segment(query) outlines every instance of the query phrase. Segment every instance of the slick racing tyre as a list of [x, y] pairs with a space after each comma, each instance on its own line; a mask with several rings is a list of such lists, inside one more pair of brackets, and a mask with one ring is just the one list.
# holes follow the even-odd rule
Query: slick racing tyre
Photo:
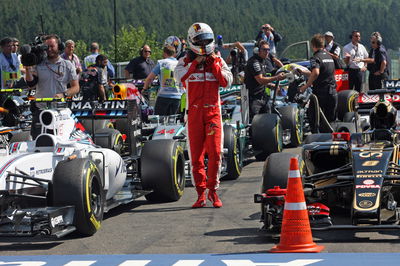
[[77, 158], [72, 160], [67, 160], [59, 162], [54, 172], [51, 188], [52, 206], [66, 206], [71, 205], [75, 206], [74, 224], [80, 234], [87, 236], [91, 236], [100, 228], [103, 217], [105, 198], [105, 193], [99, 172], [94, 163], [88, 159]]
[[[90, 119], [82, 119], [80, 121], [84, 127], [87, 133], [91, 135], [98, 130], [106, 128], [114, 128], [113, 124], [110, 120], [106, 119], [95, 120], [93, 121]], [[93, 125], [95, 130], [93, 131]]]
[[282, 127], [281, 120], [277, 114], [258, 114], [254, 116], [251, 126], [252, 141], [253, 149], [256, 151], [255, 156], [257, 160], [262, 161], [266, 159], [269, 154], [282, 151]]
[[344, 115], [348, 112], [354, 112], [357, 103], [358, 93], [357, 91], [353, 90], [345, 90], [338, 92], [337, 115], [337, 118], [341, 121], [343, 121], [344, 117]]
[[150, 201], [161, 202], [167, 202], [179, 200], [183, 194], [185, 183], [185, 176], [184, 172], [185, 168], [185, 163], [183, 150], [177, 141], [169, 139], [160, 139], [158, 140], [152, 140], [145, 143], [142, 149], [141, 160], [141, 168], [142, 186], [144, 190], [154, 190], [149, 194], [145, 195], [146, 199]]
[[111, 149], [115, 151], [119, 154], [122, 154], [123, 150], [123, 140], [122, 135], [118, 130], [111, 128], [104, 128], [96, 130], [94, 137], [94, 140], [95, 144], [101, 146], [102, 148], [106, 148]]
[[289, 147], [297, 147], [302, 144], [303, 136], [303, 124], [300, 117], [300, 113], [298, 107], [295, 105], [286, 105], [288, 106], [283, 106], [278, 109], [278, 110], [282, 117], [282, 126], [283, 130], [288, 129], [289, 129], [291, 135]]
[[242, 170], [241, 149], [239, 141], [235, 133], [235, 129], [230, 125], [224, 125], [223, 130], [224, 128], [224, 149], [227, 149], [227, 154], [224, 154], [224, 159], [226, 163], [226, 168], [227, 174], [220, 179], [222, 180], [233, 180], [237, 179], [240, 175]]
[[262, 171], [263, 180], [262, 184], [261, 193], [265, 193], [269, 189], [273, 188], [276, 186], [280, 186], [282, 189], [287, 187], [287, 183], [291, 158], [297, 158], [299, 162], [299, 169], [303, 168], [301, 159], [300, 155], [296, 154], [288, 153], [282, 152], [284, 153], [274, 153], [269, 156], [266, 160], [263, 167], [263, 173]]

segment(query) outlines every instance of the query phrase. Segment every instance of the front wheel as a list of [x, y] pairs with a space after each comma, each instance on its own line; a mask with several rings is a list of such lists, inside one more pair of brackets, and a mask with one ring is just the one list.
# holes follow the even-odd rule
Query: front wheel
[[55, 169], [51, 186], [52, 204], [55, 206], [66, 206], [71, 205], [75, 206], [74, 224], [76, 227], [78, 232], [86, 236], [91, 236], [100, 228], [103, 217], [105, 200], [105, 193], [98, 170], [94, 163], [88, 159], [77, 158], [79, 159], [60, 161]]

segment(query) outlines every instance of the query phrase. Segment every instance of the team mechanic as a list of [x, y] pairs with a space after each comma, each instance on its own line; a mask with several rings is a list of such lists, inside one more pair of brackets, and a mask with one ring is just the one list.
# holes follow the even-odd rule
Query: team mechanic
[[[185, 57], [180, 59], [175, 69], [175, 74], [176, 80], [181, 81], [184, 85], [187, 91], [187, 99], [186, 103], [187, 117], [187, 126], [190, 156], [192, 171], [198, 197], [197, 201], [193, 204], [192, 208], [198, 208], [206, 206], [206, 197], [205, 192], [208, 187], [208, 198], [213, 204], [215, 208], [222, 207], [222, 202], [218, 197], [216, 191], [219, 186], [219, 180], [223, 140], [222, 122], [220, 101], [219, 94], [219, 87], [229, 87], [233, 80], [232, 73], [223, 59], [214, 53], [215, 45], [213, 32], [209, 25], [202, 23], [195, 23], [188, 29], [188, 41], [190, 49]], [[205, 170], [204, 157], [206, 153], [208, 156], [207, 174]]]
[[[263, 112], [267, 112], [270, 107], [268, 104], [268, 96], [265, 92], [265, 86], [274, 81], [281, 80], [285, 79], [284, 72], [274, 76], [267, 77], [266, 75], [271, 73], [274, 67], [275, 61], [274, 59], [270, 60], [266, 59], [270, 57], [270, 49], [269, 45], [267, 41], [261, 40], [255, 50], [255, 54], [251, 57], [247, 63], [245, 70], [245, 84], [249, 94], [250, 116], [250, 121], [257, 114]], [[276, 57], [271, 56], [272, 59]]]
[[[48, 47], [47, 52], [47, 58], [35, 67], [31, 66], [26, 66], [26, 74], [25, 78], [28, 86], [32, 88], [36, 86], [36, 91], [35, 98], [55, 98], [70, 97], [79, 92], [78, 76], [74, 65], [70, 61], [62, 59], [60, 56], [63, 44], [57, 35], [52, 34], [46, 36], [42, 39]], [[34, 139], [41, 133], [41, 127], [39, 121], [39, 115], [45, 106], [33, 103], [31, 108], [33, 113], [31, 132], [32, 138]], [[66, 89], [68, 84], [70, 84], [70, 88]]]
[[317, 34], [311, 38], [311, 44], [314, 54], [310, 60], [311, 68], [311, 72], [306, 72], [299, 69], [304, 75], [309, 76], [307, 83], [299, 88], [299, 91], [303, 92], [313, 84], [313, 92], [317, 97], [321, 108], [329, 123], [335, 120], [335, 116], [337, 103], [337, 97], [335, 77], [334, 76], [335, 66], [333, 58], [324, 50], [324, 36]]

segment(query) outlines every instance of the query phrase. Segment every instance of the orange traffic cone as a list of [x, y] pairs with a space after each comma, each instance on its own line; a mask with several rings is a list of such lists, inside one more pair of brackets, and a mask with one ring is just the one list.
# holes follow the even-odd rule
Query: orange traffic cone
[[324, 249], [324, 246], [318, 246], [313, 242], [310, 224], [303, 189], [297, 158], [291, 158], [288, 179], [287, 191], [285, 201], [284, 211], [281, 232], [280, 243], [268, 251], [275, 253], [285, 253], [294, 252], [298, 253], [313, 252], [319, 252]]

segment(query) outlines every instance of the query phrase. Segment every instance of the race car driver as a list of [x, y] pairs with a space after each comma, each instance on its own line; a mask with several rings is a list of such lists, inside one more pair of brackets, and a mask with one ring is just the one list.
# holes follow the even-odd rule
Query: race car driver
[[[175, 76], [177, 81], [181, 81], [187, 91], [186, 109], [187, 111], [187, 127], [189, 147], [192, 173], [194, 180], [198, 197], [197, 201], [192, 205], [192, 209], [206, 206], [206, 196], [205, 192], [208, 188], [208, 198], [216, 209], [223, 206], [216, 192], [219, 186], [219, 180], [223, 140], [223, 135], [220, 100], [219, 95], [219, 87], [228, 87], [232, 82], [233, 78], [230, 70], [224, 60], [216, 55], [214, 51], [215, 45], [213, 32], [210, 26], [204, 23], [195, 23], [188, 29], [188, 43], [190, 49], [185, 57], [180, 59], [175, 69]], [[205, 169], [204, 157], [206, 153], [208, 157], [207, 173]]]

